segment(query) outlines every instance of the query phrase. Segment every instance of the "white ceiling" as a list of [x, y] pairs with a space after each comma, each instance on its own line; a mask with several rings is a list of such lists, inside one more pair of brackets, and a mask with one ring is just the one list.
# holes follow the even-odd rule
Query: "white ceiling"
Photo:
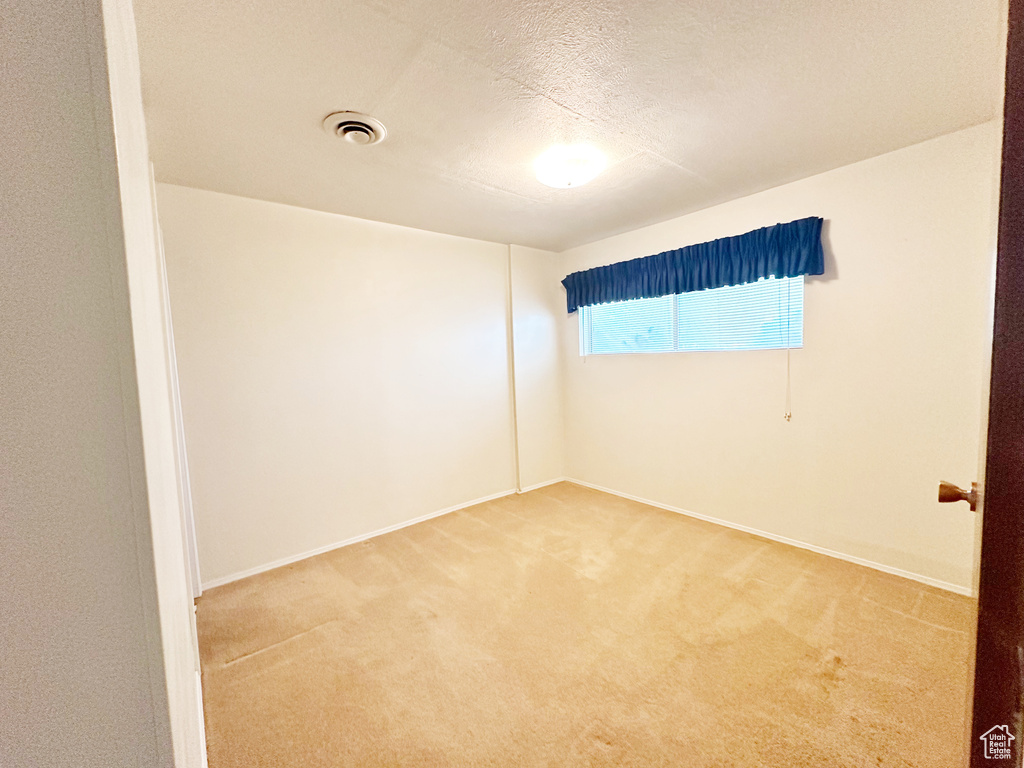
[[[151, 150], [158, 180], [453, 234], [559, 250], [722, 202], [992, 119], [1000, 106], [1001, 0], [567, 0], [244, 0], [135, 0]], [[609, 170], [585, 187], [551, 190], [534, 179], [531, 161], [552, 143], [593, 142], [609, 155]], [[337, 109], [367, 112], [385, 123], [390, 137], [377, 147], [358, 147], [329, 136], [320, 128], [323, 117]]]

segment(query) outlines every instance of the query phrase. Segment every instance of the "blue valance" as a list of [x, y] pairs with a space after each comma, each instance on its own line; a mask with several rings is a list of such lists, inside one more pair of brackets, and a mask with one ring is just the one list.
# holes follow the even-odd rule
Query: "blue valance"
[[740, 235], [715, 240], [653, 255], [569, 274], [562, 282], [566, 289], [568, 313], [576, 311], [579, 307], [640, 298], [649, 298], [753, 282], [765, 277], [793, 277], [805, 274], [821, 275], [825, 266], [821, 240], [822, 218], [810, 217], [791, 222], [762, 228]]

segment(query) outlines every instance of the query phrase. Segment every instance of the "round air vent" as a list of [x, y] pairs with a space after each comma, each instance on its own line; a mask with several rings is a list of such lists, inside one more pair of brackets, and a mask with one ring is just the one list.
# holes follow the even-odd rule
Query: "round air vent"
[[347, 111], [331, 113], [323, 120], [323, 127], [328, 133], [339, 137], [352, 144], [365, 146], [382, 142], [387, 136], [386, 128], [376, 119], [363, 114]]

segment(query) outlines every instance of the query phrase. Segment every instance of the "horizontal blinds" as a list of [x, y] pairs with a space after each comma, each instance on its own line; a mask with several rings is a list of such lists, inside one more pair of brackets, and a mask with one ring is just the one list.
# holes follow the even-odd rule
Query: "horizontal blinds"
[[803, 347], [803, 276], [788, 278], [768, 278], [752, 283], [649, 299], [641, 299], [584, 307], [581, 318], [584, 354], [601, 354], [682, 351], [706, 351]]
[[589, 316], [590, 334], [588, 353], [601, 354], [628, 352], [658, 352], [671, 351], [675, 348], [673, 315], [675, 296], [666, 296], [652, 299], [642, 299], [599, 305], [584, 308], [584, 313]]

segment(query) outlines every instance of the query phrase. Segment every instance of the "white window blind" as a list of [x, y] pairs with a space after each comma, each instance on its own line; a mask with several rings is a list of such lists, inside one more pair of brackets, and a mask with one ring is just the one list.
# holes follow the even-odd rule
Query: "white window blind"
[[748, 284], [648, 299], [640, 299], [585, 307], [580, 310], [581, 355], [600, 354], [759, 349], [803, 347], [803, 276], [790, 278], [767, 278]]

